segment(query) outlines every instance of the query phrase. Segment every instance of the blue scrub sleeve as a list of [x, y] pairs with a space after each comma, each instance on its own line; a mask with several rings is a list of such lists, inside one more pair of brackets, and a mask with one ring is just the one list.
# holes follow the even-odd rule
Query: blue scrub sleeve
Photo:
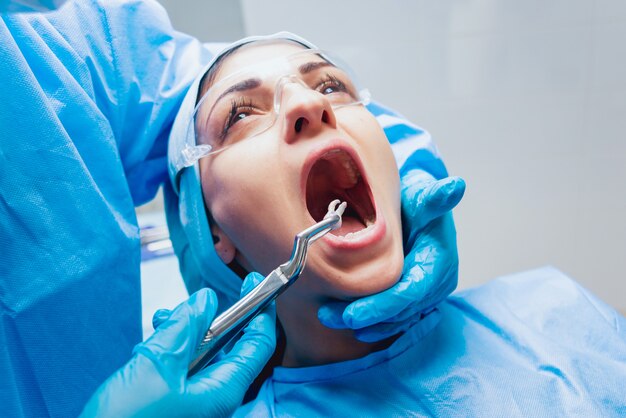
[[93, 391], [131, 356], [132, 347], [141, 340], [140, 253], [139, 233], [134, 206], [150, 199], [166, 176], [166, 140], [171, 123], [189, 83], [208, 59], [208, 52], [196, 41], [173, 30], [162, 7], [154, 1], [106, 1], [85, 0], [70, 2], [57, 11], [46, 14], [0, 14], [0, 143], [0, 327], [0, 403], [3, 416], [77, 416]]
[[[83, 2], [72, 2], [65, 7], [71, 10], [46, 15], [50, 23], [67, 41], [75, 58], [84, 61], [90, 80], [87, 93], [93, 96], [99, 109], [110, 124], [135, 206], [151, 201], [161, 183], [167, 179], [167, 140], [171, 126], [184, 94], [199, 71], [212, 55], [207, 47], [194, 38], [174, 30], [164, 9], [155, 1], [123, 1], [103, 2], [91, 0]], [[85, 36], [85, 28], [91, 28], [90, 35]], [[69, 13], [74, 14], [74, 19], [68, 18]], [[64, 53], [67, 46], [60, 45]]]

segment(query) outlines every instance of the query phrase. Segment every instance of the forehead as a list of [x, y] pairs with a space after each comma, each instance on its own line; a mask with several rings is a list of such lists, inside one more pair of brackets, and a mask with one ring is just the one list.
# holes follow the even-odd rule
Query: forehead
[[230, 75], [248, 67], [253, 66], [266, 61], [269, 61], [288, 56], [298, 52], [308, 50], [304, 46], [288, 41], [274, 41], [272, 42], [261, 42], [248, 44], [241, 47], [232, 54], [225, 58], [222, 62], [214, 80], [214, 84]]

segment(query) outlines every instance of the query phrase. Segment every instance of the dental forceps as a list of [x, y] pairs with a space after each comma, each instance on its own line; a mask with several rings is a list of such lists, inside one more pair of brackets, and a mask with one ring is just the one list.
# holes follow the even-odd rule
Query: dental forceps
[[311, 244], [329, 232], [340, 227], [343, 214], [347, 205], [335, 199], [328, 207], [328, 211], [323, 220], [315, 224], [296, 235], [291, 256], [289, 260], [274, 270], [246, 295], [214, 320], [196, 350], [196, 356], [189, 366], [188, 377], [192, 376], [207, 366], [214, 357], [253, 319], [267, 306], [297, 280], [305, 265], [308, 249]]

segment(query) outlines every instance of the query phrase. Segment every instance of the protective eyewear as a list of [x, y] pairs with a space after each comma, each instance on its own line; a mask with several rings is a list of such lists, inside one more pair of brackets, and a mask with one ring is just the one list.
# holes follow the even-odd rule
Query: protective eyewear
[[223, 151], [235, 143], [255, 137], [272, 127], [280, 114], [283, 94], [288, 85], [293, 84], [300, 86], [306, 92], [323, 95], [334, 111], [350, 106], [369, 104], [370, 92], [361, 86], [351, 70], [337, 58], [321, 50], [308, 49], [296, 53], [257, 64], [227, 76], [209, 87], [198, 102], [189, 123], [188, 130], [195, 132], [196, 146], [183, 149], [183, 157], [186, 166], [192, 165], [200, 158]]

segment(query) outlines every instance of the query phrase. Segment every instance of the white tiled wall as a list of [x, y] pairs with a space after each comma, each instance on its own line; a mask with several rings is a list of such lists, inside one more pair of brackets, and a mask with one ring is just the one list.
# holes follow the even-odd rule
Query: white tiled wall
[[461, 259], [461, 287], [472, 286], [503, 274], [552, 263], [614, 306], [626, 312], [626, 2], [622, 0], [468, 0], [406, 1], [321, 0], [310, 2], [240, 0], [245, 32], [250, 35], [288, 29], [340, 54], [355, 67], [376, 98], [396, 109], [429, 130], [437, 141], [452, 174], [464, 176], [468, 184], [467, 195], [456, 213]]

